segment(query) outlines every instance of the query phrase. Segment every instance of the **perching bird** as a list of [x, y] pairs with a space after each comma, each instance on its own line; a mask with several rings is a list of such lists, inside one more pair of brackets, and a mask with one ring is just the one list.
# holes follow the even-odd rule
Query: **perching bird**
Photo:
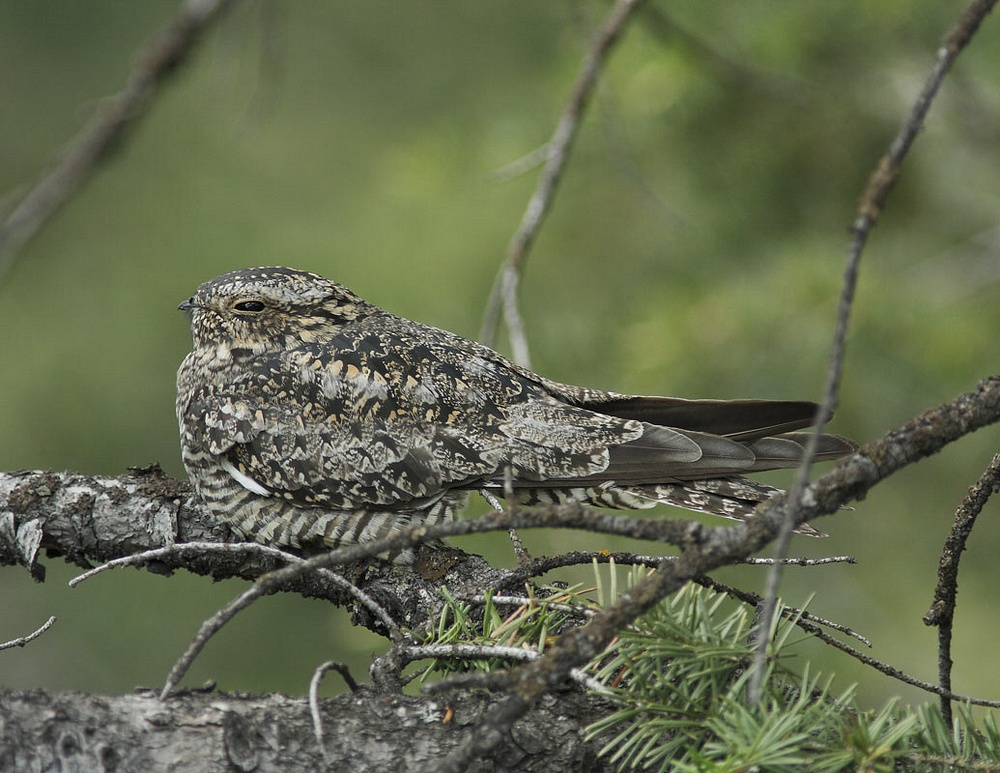
[[[492, 349], [452, 333], [395, 316], [365, 301], [341, 285], [312, 273], [285, 268], [253, 268], [229, 272], [207, 282], [178, 308], [190, 312], [194, 346], [179, 368], [177, 410], [184, 463], [196, 490], [211, 510], [242, 536], [273, 545], [313, 548], [376, 540], [414, 523], [433, 524], [452, 517], [471, 491], [510, 488], [519, 502], [531, 504], [576, 500], [612, 508], [647, 508], [660, 502], [742, 520], [780, 490], [740, 476], [745, 473], [796, 466], [807, 434], [794, 432], [812, 424], [818, 406], [809, 402], [749, 400], [719, 401], [626, 395], [557, 383], [513, 363]], [[818, 460], [836, 459], [853, 451], [852, 442], [826, 434], [819, 445]]]

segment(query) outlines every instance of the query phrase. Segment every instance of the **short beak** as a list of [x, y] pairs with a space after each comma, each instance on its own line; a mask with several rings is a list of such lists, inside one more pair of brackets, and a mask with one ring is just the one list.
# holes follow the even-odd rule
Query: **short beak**
[[180, 303], [177, 310], [185, 311], [189, 311], [194, 308], [195, 308], [195, 304], [193, 302], [193, 297]]

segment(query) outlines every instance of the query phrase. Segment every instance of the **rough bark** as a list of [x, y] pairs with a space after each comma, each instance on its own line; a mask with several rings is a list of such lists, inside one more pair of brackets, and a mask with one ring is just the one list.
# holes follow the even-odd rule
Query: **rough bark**
[[[0, 565], [22, 565], [39, 581], [44, 579], [43, 557], [61, 557], [83, 568], [153, 549], [189, 542], [225, 543], [234, 536], [194, 498], [189, 484], [169, 477], [155, 466], [135, 469], [120, 477], [86, 476], [70, 472], [26, 471], [0, 474]], [[481, 593], [483, 589], [497, 587], [505, 574], [476, 556], [453, 550], [423, 552], [415, 566], [403, 569], [377, 559], [343, 569], [340, 574], [385, 609], [398, 625], [418, 630], [440, 607], [439, 587], [444, 583], [456, 593]], [[150, 571], [167, 574], [179, 568], [218, 579], [237, 577], [252, 581], [284, 564], [279, 557], [257, 552], [196, 552], [158, 558], [145, 564]], [[384, 635], [386, 628], [349, 594], [319, 573], [311, 572], [281, 588], [304, 596], [323, 598], [351, 610], [356, 622]]]
[[[400, 695], [350, 694], [320, 701], [326, 758], [317, 744], [307, 700], [279, 695], [259, 696], [190, 693], [162, 702], [151, 692], [114, 696], [36, 690], [0, 692], [0, 771], [56, 770], [75, 771], [267, 771], [432, 771], [440, 759], [464, 740], [465, 734], [498, 699], [483, 693], [466, 693], [432, 699]], [[597, 758], [598, 743], [584, 743], [580, 729], [596, 717], [597, 702], [576, 692], [550, 695], [517, 723], [490, 755], [472, 764], [471, 771], [597, 771], [614, 769]]]

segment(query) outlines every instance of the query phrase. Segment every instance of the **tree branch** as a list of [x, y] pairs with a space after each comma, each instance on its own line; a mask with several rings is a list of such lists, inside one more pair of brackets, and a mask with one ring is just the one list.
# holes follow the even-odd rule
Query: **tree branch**
[[[938, 642], [939, 686], [942, 691], [951, 694], [951, 653], [952, 631], [957, 595], [958, 574], [960, 559], [978, 517], [986, 503], [1000, 485], [1000, 454], [996, 454], [975, 485], [971, 488], [956, 511], [950, 533], [944, 544], [939, 560], [938, 579], [931, 608], [923, 618], [925, 624], [938, 627]], [[951, 700], [949, 696], [942, 695], [941, 702], [942, 716], [950, 723], [952, 719]]]
[[[838, 510], [899, 469], [932, 454], [961, 437], [1000, 419], [1000, 375], [982, 381], [977, 388], [917, 417], [870, 444], [807, 487], [797, 508], [783, 495], [762, 506], [755, 520], [730, 527], [710, 527], [693, 521], [613, 515], [574, 503], [534, 510], [522, 508], [430, 527], [413, 527], [386, 539], [327, 552], [282, 568], [267, 565], [268, 552], [228, 553], [186, 560], [185, 567], [214, 576], [259, 577], [252, 590], [255, 597], [283, 589], [335, 599], [342, 589], [326, 587], [315, 569], [356, 562], [382, 552], [451, 536], [517, 528], [579, 528], [668, 542], [682, 547], [681, 555], [662, 562], [657, 570], [585, 625], [567, 632], [537, 661], [509, 672], [509, 696], [494, 707], [442, 770], [458, 770], [473, 757], [489, 753], [517, 720], [546, 692], [564, 683], [571, 671], [597, 656], [620, 629], [691, 579], [748, 557], [773, 539], [785, 519], [791, 517], [796, 525]], [[189, 496], [187, 486], [148, 469], [113, 479], [41, 472], [0, 474], [0, 562], [36, 567], [40, 547], [60, 552], [80, 564], [98, 554], [103, 561], [116, 557], [110, 553], [146, 548], [192, 535], [218, 534], [221, 527]], [[356, 581], [398, 620], [421, 621], [437, 603], [436, 589], [443, 578], [458, 595], [503, 587], [506, 571], [469, 564], [475, 557], [467, 557], [432, 580], [421, 579], [417, 571], [395, 571], [385, 562], [357, 569]], [[27, 541], [20, 538], [25, 531], [35, 535]], [[101, 543], [106, 535], [111, 548]]]
[[20, 249], [55, 212], [88, 180], [112, 151], [119, 147], [128, 131], [147, 111], [158, 88], [188, 58], [210, 24], [231, 4], [232, 0], [186, 0], [175, 18], [155, 35], [135, 57], [135, 65], [122, 91], [101, 100], [97, 111], [87, 124], [71, 141], [59, 160], [22, 199], [0, 226], [0, 277], [4, 273]]
[[767, 544], [788, 519], [795, 525], [837, 510], [842, 504], [860, 497], [880, 481], [905, 466], [934, 453], [961, 436], [1000, 419], [1000, 375], [982, 382], [977, 389], [923, 414], [867, 446], [806, 488], [798, 503], [791, 502], [786, 494], [763, 505], [754, 521], [729, 528], [691, 527], [682, 554], [675, 560], [664, 562], [630, 591], [584, 626], [565, 633], [539, 660], [511, 671], [508, 699], [491, 710], [462, 747], [445, 759], [438, 771], [458, 773], [473, 759], [491, 752], [509, 726], [526, 712], [541, 695], [565, 682], [571, 669], [577, 668], [601, 654], [619, 630], [688, 581], [743, 558]]
[[506, 258], [494, 283], [484, 316], [480, 339], [485, 345], [492, 345], [496, 338], [501, 308], [510, 335], [514, 361], [530, 368], [530, 359], [524, 329], [517, 302], [517, 288], [521, 273], [532, 244], [550, 207], [570, 154], [582, 117], [591, 98], [606, 57], [619, 38], [631, 14], [640, 7], [644, 0], [617, 0], [601, 27], [591, 47], [585, 56], [568, 104], [560, 117], [553, 135], [545, 147], [546, 164], [541, 173], [536, 189], [528, 203], [519, 226], [508, 248]]
[[[823, 427], [835, 411], [838, 403], [850, 316], [858, 280], [861, 256], [868, 236], [894, 184], [903, 160], [921, 128], [934, 98], [950, 67], [995, 4], [997, 0], [973, 0], [947, 35], [943, 46], [939, 49], [936, 63], [904, 124], [870, 177], [868, 186], [861, 199], [852, 229], [825, 386], [816, 420], [791, 489], [791, 501], [797, 503], [806, 485], [810, 467], [814, 459]], [[768, 574], [758, 630], [765, 632], [770, 630], [776, 613], [778, 591], [783, 567], [777, 562]], [[766, 660], [767, 636], [761, 635], [757, 643], [748, 690], [749, 703], [756, 704], [759, 698]], [[791, 514], [778, 535], [774, 554], [780, 558], [787, 554], [793, 527]]]
[[[308, 700], [277, 695], [261, 697], [197, 693], [182, 695], [162, 704], [149, 690], [120, 696], [0, 690], [0, 719], [6, 743], [0, 745], [0, 770], [221, 770], [287, 773], [292, 771], [349, 770], [353, 773], [432, 770], [435, 763], [462, 742], [462, 729], [476, 722], [498, 698], [479, 692], [457, 693], [435, 698], [357, 693], [317, 701], [329, 763], [325, 761], [316, 740]], [[610, 771], [615, 766], [596, 757], [601, 742], [584, 743], [582, 728], [600, 716], [601, 702], [575, 691], [548, 698], [512, 729], [489, 760], [498, 769], [525, 771], [581, 770]], [[379, 738], [378, 743], [361, 743], [364, 738]]]

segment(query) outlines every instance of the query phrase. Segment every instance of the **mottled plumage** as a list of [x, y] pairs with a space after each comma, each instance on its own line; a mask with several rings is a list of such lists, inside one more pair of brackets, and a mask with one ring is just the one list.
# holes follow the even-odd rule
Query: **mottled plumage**
[[[319, 275], [285, 268], [255, 268], [230, 272], [203, 284], [180, 308], [191, 312], [194, 347], [179, 369], [177, 408], [184, 464], [200, 497], [241, 535], [269, 544], [298, 546], [336, 545], [376, 539], [412, 523], [434, 523], [453, 516], [471, 490], [502, 489], [507, 474], [518, 499], [529, 504], [576, 499], [606, 507], [643, 508], [662, 502], [743, 520], [778, 490], [739, 475], [797, 464], [805, 436], [795, 431], [811, 424], [817, 407], [809, 402], [689, 400], [631, 396], [556, 383], [516, 365], [489, 348], [446, 331], [394, 316]], [[819, 459], [834, 459], [852, 451], [852, 443], [833, 435], [822, 438]]]

